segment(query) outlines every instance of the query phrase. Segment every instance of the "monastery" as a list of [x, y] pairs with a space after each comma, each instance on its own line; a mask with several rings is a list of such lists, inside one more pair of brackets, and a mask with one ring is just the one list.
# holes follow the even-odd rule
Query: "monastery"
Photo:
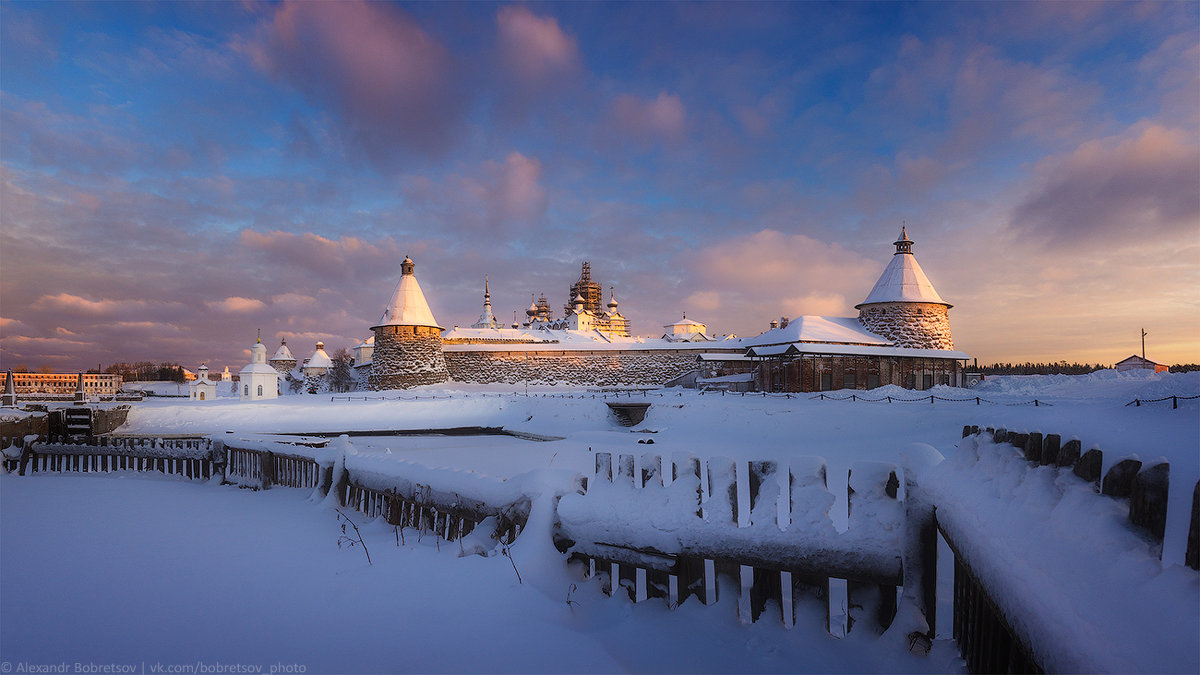
[[[848, 388], [868, 389], [887, 384], [923, 390], [936, 385], [963, 386], [964, 352], [954, 350], [947, 311], [952, 307], [941, 298], [916, 260], [905, 229], [901, 231], [893, 257], [858, 309], [858, 317], [803, 316], [772, 321], [767, 332], [748, 338], [711, 336], [705, 324], [686, 318], [665, 326], [660, 338], [631, 337], [629, 321], [621, 314], [611, 287], [608, 303], [602, 305], [603, 288], [591, 278], [590, 264], [584, 262], [580, 279], [571, 287], [563, 318], [555, 319], [544, 295], [532, 301], [523, 323], [504, 326], [492, 312], [489, 280], [485, 277], [483, 312], [471, 327], [446, 329], [437, 322], [415, 275], [415, 263], [407, 256], [401, 264], [401, 277], [370, 337], [354, 348], [354, 364], [360, 380], [371, 390], [399, 389], [450, 381], [470, 383], [568, 383], [581, 386], [660, 385], [724, 380], [751, 382], [760, 390], [809, 392]], [[285, 342], [275, 356], [295, 367]]]

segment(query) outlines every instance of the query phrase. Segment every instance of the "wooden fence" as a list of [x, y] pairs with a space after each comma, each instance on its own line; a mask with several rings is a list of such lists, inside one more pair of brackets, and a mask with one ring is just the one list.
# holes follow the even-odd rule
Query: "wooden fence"
[[[612, 453], [600, 452], [595, 455], [595, 470], [576, 495], [565, 495], [559, 503], [559, 520], [554, 535], [557, 548], [587, 565], [587, 575], [599, 577], [607, 594], [623, 586], [634, 603], [660, 597], [672, 609], [693, 596], [706, 605], [716, 602], [721, 587], [730, 586], [738, 593], [738, 614], [747, 622], [757, 621], [772, 600], [784, 625], [794, 626], [800, 605], [808, 604], [823, 616], [828, 630], [830, 577], [846, 580], [850, 627], [863, 618], [877, 632], [888, 627], [896, 613], [897, 587], [903, 583], [899, 537], [903, 528], [902, 509], [896, 499], [899, 483], [894, 464], [860, 463], [851, 470], [848, 506], [852, 528], [838, 536], [826, 512], [835, 499], [827, 490], [825, 461], [809, 457], [783, 469], [774, 461], [739, 461], [678, 456], [665, 462], [659, 455], [617, 455], [615, 472]], [[876, 530], [856, 512], [857, 505], [869, 499], [876, 502], [871, 512], [892, 512], [894, 531]], [[602, 508], [588, 511], [590, 499], [622, 502], [624, 507], [610, 511], [607, 519], [594, 517], [607, 512]], [[653, 521], [664, 516], [651, 508], [665, 502], [670, 513], [669, 537]], [[600, 484], [628, 486], [633, 490], [616, 494], [599, 488]], [[853, 473], [874, 464], [865, 481]], [[630, 517], [644, 503], [647, 510]]]
[[148, 471], [206, 480], [221, 473], [225, 461], [219, 445], [205, 439], [115, 438], [97, 437], [90, 442], [68, 438], [54, 441], [33, 441], [26, 443], [21, 438], [7, 438], [0, 441], [0, 445], [6, 449], [3, 462], [7, 471], [25, 475], [30, 472], [83, 472]]
[[332, 467], [323, 467], [312, 457], [284, 452], [238, 447], [226, 444], [227, 464], [225, 482], [256, 489], [268, 489], [272, 486], [300, 488], [322, 488], [322, 493], [328, 493], [332, 479]]

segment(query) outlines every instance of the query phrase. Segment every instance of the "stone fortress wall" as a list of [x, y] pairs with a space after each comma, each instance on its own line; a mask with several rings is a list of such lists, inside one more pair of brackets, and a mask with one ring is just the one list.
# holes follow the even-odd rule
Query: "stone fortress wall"
[[945, 304], [908, 302], [886, 302], [861, 306], [859, 320], [866, 329], [892, 341], [896, 347], [948, 350], [954, 350], [948, 315], [948, 308]]
[[443, 354], [450, 377], [455, 381], [468, 383], [549, 384], [565, 381], [581, 386], [660, 385], [697, 369], [698, 350], [636, 350], [602, 351], [565, 350], [527, 351], [447, 351]]
[[375, 346], [368, 381], [369, 390], [400, 389], [443, 382], [450, 379], [442, 349], [441, 333], [438, 328], [426, 326], [401, 326], [387, 325], [374, 328]]

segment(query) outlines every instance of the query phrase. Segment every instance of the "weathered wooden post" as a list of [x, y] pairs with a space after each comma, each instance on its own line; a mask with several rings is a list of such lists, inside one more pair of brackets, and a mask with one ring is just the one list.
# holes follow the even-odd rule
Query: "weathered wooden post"
[[[828, 517], [828, 508], [833, 502], [833, 496], [828, 492], [826, 463], [818, 458], [792, 458], [789, 462], [788, 497], [788, 527], [793, 522], [807, 522]], [[801, 602], [817, 602], [824, 619], [824, 629], [830, 633], [829, 596], [829, 578], [802, 574], [793, 572], [791, 582], [792, 604], [790, 617], [785, 616], [785, 624], [794, 626], [797, 606]]]
[[1185, 564], [1195, 570], [1200, 570], [1200, 481], [1198, 481], [1194, 488], [1185, 556]]
[[[1134, 525], [1148, 530], [1155, 539], [1161, 543], [1164, 536], [1167, 513], [1167, 501], [1169, 482], [1169, 464], [1164, 462], [1144, 468], [1134, 476], [1130, 498], [1129, 519]], [[1159, 552], [1160, 559], [1162, 553], [1160, 547]]]
[[1041, 462], [1043, 439], [1043, 435], [1039, 432], [1032, 432], [1026, 436], [1023, 448], [1025, 459], [1029, 462], [1036, 464]]
[[[847, 579], [847, 628], [851, 630], [860, 618], [872, 618], [871, 624], [874, 631], [881, 634], [891, 623], [897, 611], [896, 586], [865, 583]], [[892, 500], [895, 507], [899, 508], [897, 501], [899, 483], [896, 466], [885, 462], [871, 462], [861, 461], [853, 464], [848, 474], [847, 495], [847, 513], [853, 527], [855, 503], [860, 499], [879, 501]], [[867, 474], [855, 480], [855, 470]], [[884, 470], [888, 471], [886, 476], [880, 475]]]
[[1040, 465], [1057, 465], [1058, 457], [1060, 451], [1061, 437], [1059, 434], [1047, 434], [1043, 440], [1043, 445], [1040, 460]]
[[1143, 464], [1138, 460], [1132, 458], [1123, 460], [1112, 466], [1104, 477], [1100, 493], [1110, 496], [1121, 498], [1129, 497], [1132, 491], [1134, 479]]
[[1073, 467], [1080, 457], [1081, 447], [1081, 441], [1077, 439], [1072, 439], [1060, 448], [1056, 462], [1058, 467]]
[[906, 456], [904, 464], [905, 494], [904, 506], [905, 512], [904, 537], [902, 541], [903, 571], [903, 595], [909, 602], [914, 602], [924, 616], [928, 628], [923, 641], [910, 634], [910, 645], [920, 645], [924, 653], [928, 653], [936, 634], [937, 582], [937, 528], [934, 504], [927, 499], [921, 484], [921, 472], [935, 465], [938, 461], [937, 455], [931, 452], [915, 456]]
[[1096, 490], [1099, 491], [1102, 471], [1103, 459], [1103, 454], [1099, 449], [1093, 448], [1082, 455], [1075, 463], [1073, 469], [1073, 473], [1085, 481], [1093, 483]]

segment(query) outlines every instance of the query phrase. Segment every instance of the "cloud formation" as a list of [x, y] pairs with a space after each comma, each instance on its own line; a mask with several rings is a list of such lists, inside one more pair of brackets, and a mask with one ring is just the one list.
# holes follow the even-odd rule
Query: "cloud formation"
[[298, 88], [311, 100], [336, 110], [348, 125], [362, 150], [379, 166], [395, 166], [398, 154], [441, 154], [451, 143], [453, 132], [464, 113], [466, 101], [456, 84], [454, 58], [442, 43], [427, 33], [406, 13], [395, 5], [352, 0], [336, 3], [287, 1], [280, 4], [254, 41], [242, 46], [258, 67]]
[[676, 143], [682, 139], [686, 131], [687, 116], [685, 107], [680, 96], [662, 91], [654, 99], [648, 100], [629, 94], [621, 94], [613, 101], [612, 108], [613, 117], [620, 131], [635, 140], [642, 142], [653, 142]]
[[538, 16], [524, 6], [509, 5], [500, 8], [496, 16], [498, 33], [497, 38], [501, 59], [510, 73], [527, 87], [543, 86], [580, 68], [580, 55], [576, 38], [563, 32], [555, 18], [550, 16]]
[[1200, 146], [1194, 134], [1151, 124], [1120, 137], [1090, 140], [1064, 157], [1050, 157], [1039, 163], [1036, 173], [1037, 186], [1014, 210], [1010, 224], [1017, 231], [1053, 246], [1110, 247], [1117, 243], [1128, 244], [1159, 237], [1200, 233]]

